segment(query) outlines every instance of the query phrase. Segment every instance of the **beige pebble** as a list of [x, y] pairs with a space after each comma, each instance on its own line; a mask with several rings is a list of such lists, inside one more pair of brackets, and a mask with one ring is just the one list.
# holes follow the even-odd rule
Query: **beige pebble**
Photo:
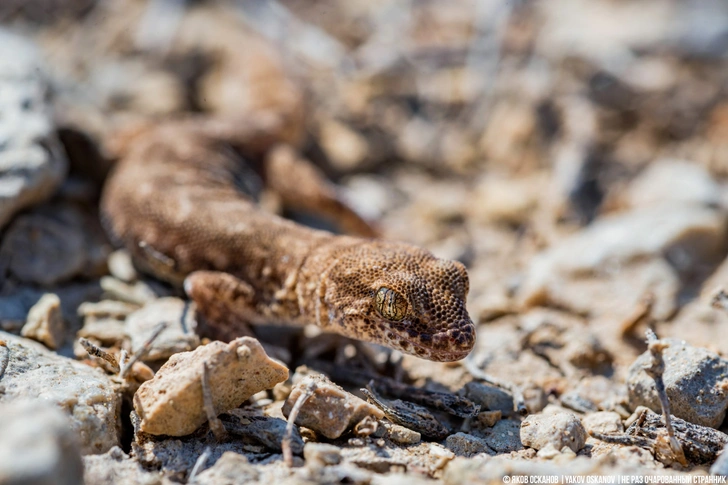
[[153, 379], [142, 384], [134, 397], [134, 408], [141, 418], [141, 431], [156, 435], [184, 436], [193, 432], [207, 420], [203, 404], [201, 379], [204, 363], [207, 363], [212, 400], [217, 414], [237, 407], [254, 394], [265, 389], [270, 389], [276, 384], [288, 378], [288, 369], [280, 363], [269, 358], [258, 341], [249, 337], [241, 337], [229, 343], [215, 342], [199, 347], [194, 351], [175, 354], [159, 370]]
[[49, 293], [42, 296], [40, 300], [31, 308], [28, 314], [27, 320], [21, 331], [22, 336], [38, 341], [42, 343], [51, 349], [56, 349], [62, 345], [65, 335], [65, 326], [62, 315], [59, 296]]
[[309, 386], [314, 386], [313, 394], [305, 402], [302, 406], [295, 422], [297, 425], [308, 427], [330, 439], [336, 439], [368, 415], [380, 419], [384, 417], [382, 411], [359, 398], [347, 392], [322, 375], [310, 375], [294, 386], [282, 409], [283, 414], [288, 418], [296, 401]]

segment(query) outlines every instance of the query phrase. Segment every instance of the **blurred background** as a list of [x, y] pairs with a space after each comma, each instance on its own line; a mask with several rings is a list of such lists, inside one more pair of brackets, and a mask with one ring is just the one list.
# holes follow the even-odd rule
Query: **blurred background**
[[[339, 185], [345, 197], [366, 217], [379, 223], [385, 237], [409, 241], [468, 265], [471, 281], [469, 308], [475, 321], [488, 326], [478, 344], [494, 348], [514, 340], [513, 329], [535, 328], [545, 320], [578, 319], [575, 329], [590, 328], [587, 356], [574, 354], [570, 364], [588, 368], [629, 362], [644, 348], [639, 324], [719, 350], [728, 349], [728, 318], [700, 299], [723, 281], [726, 246], [726, 176], [728, 172], [728, 3], [720, 0], [458, 0], [319, 0], [149, 0], [1, 0], [0, 25], [35, 42], [44, 61], [54, 122], [71, 166], [59, 196], [93, 201], [105, 176], [119, 154], [115, 134], [139, 121], [162, 120], [195, 113], [219, 117], [274, 113], [286, 120], [288, 140]], [[554, 308], [567, 313], [533, 313], [536, 307]], [[105, 263], [106, 249], [90, 255]], [[66, 274], [47, 286], [79, 277]], [[637, 336], [625, 348], [625, 335]]]

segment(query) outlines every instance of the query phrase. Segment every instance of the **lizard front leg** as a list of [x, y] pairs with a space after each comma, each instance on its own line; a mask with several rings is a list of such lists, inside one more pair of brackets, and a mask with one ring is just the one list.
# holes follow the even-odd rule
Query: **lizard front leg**
[[246, 282], [228, 273], [215, 271], [195, 271], [187, 276], [184, 282], [184, 289], [186, 293], [195, 303], [198, 311], [204, 318], [209, 337], [225, 341], [229, 341], [241, 336], [254, 336], [249, 324], [261, 318], [256, 310], [256, 299], [255, 290]]

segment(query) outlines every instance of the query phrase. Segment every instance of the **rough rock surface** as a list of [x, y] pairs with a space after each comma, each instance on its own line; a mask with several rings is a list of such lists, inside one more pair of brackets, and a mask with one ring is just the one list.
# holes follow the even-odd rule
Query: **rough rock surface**
[[205, 470], [197, 476], [194, 483], [201, 485], [242, 484], [257, 481], [259, 474], [255, 467], [250, 464], [244, 455], [239, 454], [232, 451], [226, 451], [222, 455], [211, 467]]
[[67, 168], [67, 162], [63, 149], [55, 135], [49, 106], [46, 99], [48, 84], [40, 56], [30, 41], [0, 29], [0, 111], [3, 115], [0, 120], [0, 228], [4, 227], [16, 212], [50, 197], [65, 175]]
[[144, 470], [137, 460], [131, 458], [122, 451], [119, 447], [115, 446], [106, 453], [99, 455], [88, 455], [83, 457], [83, 478], [85, 483], [89, 485], [96, 484], [135, 485], [161, 485], [163, 482], [160, 474]]
[[591, 413], [582, 417], [582, 422], [586, 431], [589, 433], [614, 434], [624, 432], [624, 427], [620, 415], [615, 412], [602, 411], [600, 412]]
[[209, 383], [214, 407], [218, 414], [238, 406], [255, 393], [271, 388], [288, 377], [288, 371], [286, 367], [268, 357], [258, 341], [248, 337], [241, 337], [229, 343], [214, 342], [198, 348], [194, 351], [175, 354], [161, 367], [153, 379], [142, 384], [134, 397], [134, 408], [141, 418], [141, 431], [156, 435], [184, 436], [193, 432], [207, 420], [203, 404], [203, 397], [201, 380], [204, 363], [208, 366]]
[[61, 311], [60, 300], [58, 296], [54, 294], [45, 294], [29, 311], [26, 323], [21, 330], [21, 336], [32, 339], [42, 343], [51, 349], [57, 349], [62, 344], [65, 337], [65, 327]]
[[584, 427], [578, 417], [571, 413], [565, 412], [550, 412], [546, 409], [543, 413], [530, 415], [522, 422], [520, 436], [524, 446], [540, 450], [550, 444], [557, 450], [567, 447], [576, 453], [584, 447], [587, 435]]
[[485, 441], [473, 435], [461, 432], [459, 432], [450, 436], [446, 439], [445, 446], [459, 456], [465, 456], [469, 457], [480, 453], [495, 454], [495, 452], [489, 447]]
[[303, 404], [295, 421], [297, 425], [310, 428], [330, 439], [337, 438], [367, 416], [372, 416], [379, 419], [384, 417], [383, 412], [378, 408], [347, 392], [322, 375], [310, 375], [294, 386], [282, 409], [283, 414], [288, 417], [297, 400], [307, 389], [312, 389], [312, 394]]
[[199, 336], [195, 333], [197, 328], [194, 304], [172, 297], [159, 299], [147, 304], [142, 308], [129, 315], [126, 320], [127, 332], [131, 339], [132, 352], [138, 351], [153, 334], [158, 325], [165, 324], [165, 328], [154, 340], [142, 360], [151, 361], [170, 358], [175, 353], [193, 350], [200, 344]]
[[48, 403], [37, 400], [18, 399], [7, 403], [0, 403], [0, 414], [2, 421], [2, 432], [0, 432], [0, 483], [11, 485], [31, 484], [38, 485], [75, 485], [83, 481], [83, 469], [78, 440], [66, 415], [56, 407]]
[[91, 248], [95, 242], [91, 232], [85, 227], [86, 218], [79, 208], [69, 204], [49, 204], [38, 207], [30, 212], [19, 215], [9, 226], [0, 250], [0, 257], [7, 266], [9, 272], [20, 281], [47, 286], [70, 279], [84, 272], [92, 259]]
[[314, 443], [313, 442], [305, 444], [303, 451], [307, 466], [326, 466], [338, 464], [341, 460], [341, 450], [336, 446], [324, 443]]
[[[533, 259], [519, 293], [522, 302], [526, 305], [535, 305], [548, 302], [564, 306], [580, 313], [596, 311], [597, 300], [609, 301], [609, 306], [597, 309], [612, 314], [629, 313], [647, 290], [652, 291], [657, 299], [652, 313], [657, 318], [666, 318], [674, 312], [679, 284], [678, 277], [672, 265], [683, 268], [720, 261], [724, 254], [725, 216], [716, 210], [692, 205], [671, 204], [646, 207], [623, 213], [602, 217], [586, 228], [561, 241]], [[618, 272], [621, 277], [617, 280], [610, 276]], [[604, 296], [607, 291], [615, 293], [608, 298]], [[619, 301], [619, 307], [615, 308], [614, 301]]]
[[0, 338], [6, 342], [9, 350], [9, 363], [0, 385], [3, 391], [0, 395], [0, 402], [7, 402], [22, 398], [47, 401], [54, 404], [70, 416], [72, 429], [76, 433], [83, 455], [103, 453], [118, 444], [117, 431], [121, 397], [116, 391], [114, 383], [100, 369], [54, 354], [38, 343], [0, 331]]
[[[716, 428], [721, 425], [728, 409], [728, 392], [725, 387], [728, 380], [728, 361], [704, 348], [694, 347], [681, 340], [665, 339], [670, 345], [663, 352], [665, 367], [663, 378], [669, 400], [672, 414], [693, 423]], [[638, 406], [646, 406], [659, 413], [661, 409], [655, 388], [654, 381], [643, 369], [651, 365], [651, 353], [645, 352], [630, 367], [627, 382], [629, 402], [634, 410]]]

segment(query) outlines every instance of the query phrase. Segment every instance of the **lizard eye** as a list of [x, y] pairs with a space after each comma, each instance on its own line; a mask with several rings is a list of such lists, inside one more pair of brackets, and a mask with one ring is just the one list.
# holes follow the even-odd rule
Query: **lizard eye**
[[392, 289], [385, 287], [380, 287], [376, 294], [375, 301], [376, 309], [383, 317], [393, 321], [400, 321], [405, 317], [407, 310], [407, 303], [404, 297]]

